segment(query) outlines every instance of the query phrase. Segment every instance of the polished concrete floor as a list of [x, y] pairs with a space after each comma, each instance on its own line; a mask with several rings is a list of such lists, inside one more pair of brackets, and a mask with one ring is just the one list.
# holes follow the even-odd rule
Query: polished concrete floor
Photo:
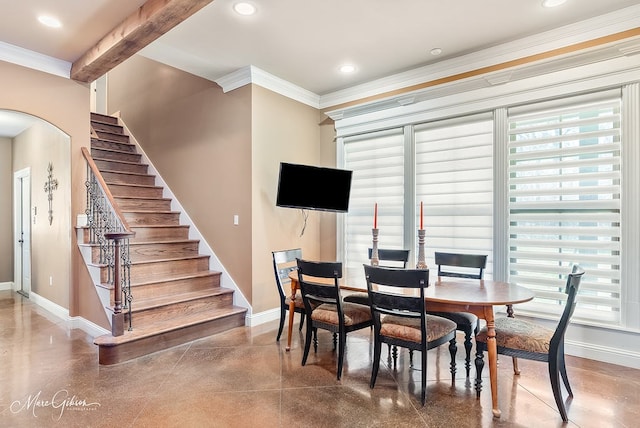
[[[285, 351], [286, 336], [279, 343], [275, 341], [277, 326], [275, 322], [252, 328], [244, 327], [114, 366], [100, 366], [93, 340], [80, 330], [69, 330], [64, 323], [16, 293], [0, 290], [0, 427], [370, 427], [554, 427], [563, 425], [554, 403], [544, 363], [520, 360], [521, 376], [513, 376], [511, 358], [501, 358], [499, 369], [499, 399], [502, 415], [500, 420], [492, 418], [488, 374], [485, 368], [484, 389], [480, 400], [476, 400], [472, 382], [464, 378], [464, 352], [459, 345], [457, 378], [451, 383], [447, 346], [428, 352], [427, 404], [420, 406], [420, 372], [409, 367], [407, 352], [401, 352], [397, 369], [381, 366], [376, 388], [369, 388], [372, 353], [370, 331], [366, 329], [349, 335], [344, 373], [341, 381], [336, 381], [336, 358], [329, 333], [319, 332], [320, 345], [317, 354], [311, 354], [305, 367], [301, 366], [301, 334], [295, 329], [291, 353]], [[640, 427], [640, 371], [568, 356], [568, 371], [575, 397], [568, 402], [569, 426], [592, 427]]]

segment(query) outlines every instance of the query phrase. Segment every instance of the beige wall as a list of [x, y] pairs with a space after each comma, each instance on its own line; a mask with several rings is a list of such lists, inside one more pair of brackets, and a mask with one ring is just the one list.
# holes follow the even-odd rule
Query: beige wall
[[0, 283], [9, 283], [13, 282], [13, 246], [12, 205], [13, 195], [12, 190], [13, 175], [11, 167], [11, 147], [12, 141], [10, 138], [0, 137], [0, 238]]
[[[136, 55], [108, 73], [108, 109], [110, 113], [120, 112], [121, 116], [190, 217], [246, 297], [251, 302], [251, 269], [247, 268], [251, 261], [251, 89], [247, 86], [225, 94], [217, 84]], [[239, 215], [239, 225], [233, 226], [233, 217]]]
[[[31, 200], [31, 291], [64, 307], [68, 307], [71, 278], [71, 228], [72, 220], [70, 199], [71, 195], [70, 176], [70, 144], [68, 136], [46, 122], [40, 121], [14, 138], [13, 143], [13, 172], [30, 167]], [[48, 217], [49, 206], [48, 193], [43, 190], [48, 180], [48, 166], [50, 162], [52, 166], [52, 178], [58, 181], [57, 189], [51, 191], [52, 220], [50, 225]]]
[[[89, 145], [89, 116], [90, 94], [88, 85], [78, 83], [67, 79], [0, 61], [0, 94], [0, 109], [8, 109], [30, 114], [45, 120], [69, 136], [71, 141], [70, 154], [70, 183], [61, 182], [60, 186], [70, 186], [70, 211], [73, 218], [79, 213], [84, 212], [86, 167], [79, 148]], [[56, 283], [54, 287], [66, 288], [68, 291], [55, 291], [54, 303], [69, 309], [70, 316], [80, 316], [99, 325], [108, 327], [106, 316], [101, 306], [76, 245], [75, 233], [72, 233], [75, 220], [65, 226], [71, 235], [71, 266], [66, 267], [70, 273], [70, 280], [68, 284]], [[38, 189], [45, 184], [32, 179], [33, 189]]]
[[320, 246], [323, 240], [320, 234], [320, 223], [325, 214], [317, 211], [308, 211], [307, 223], [303, 236], [300, 236], [304, 224], [301, 210], [275, 206], [280, 162], [298, 163], [318, 166], [321, 162], [319, 114], [318, 110], [258, 86], [254, 85], [252, 101], [253, 169], [252, 173], [253, 241], [252, 257], [253, 283], [253, 312], [261, 312], [279, 306], [272, 264], [271, 251], [300, 247], [303, 252], [303, 257], [316, 260], [320, 258]]

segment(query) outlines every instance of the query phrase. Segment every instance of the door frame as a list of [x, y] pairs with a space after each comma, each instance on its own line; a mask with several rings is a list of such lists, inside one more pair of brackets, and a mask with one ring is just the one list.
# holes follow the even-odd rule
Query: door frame
[[[30, 167], [28, 167], [14, 172], [14, 195], [13, 199], [14, 217], [14, 232], [13, 236], [14, 260], [14, 291], [19, 292], [27, 297], [31, 290], [30, 271], [26, 282], [23, 274], [24, 270], [23, 261], [23, 249], [19, 242], [23, 228], [21, 228], [22, 221], [25, 217], [29, 219], [25, 224], [28, 229], [27, 237], [27, 242], [22, 242], [23, 246], [27, 245], [29, 249], [29, 258], [31, 254], [31, 180]], [[29, 178], [29, 188], [25, 190], [22, 185], [24, 178]], [[22, 196], [26, 194], [29, 198], [26, 202], [27, 212], [24, 212], [25, 204]], [[29, 260], [29, 270], [31, 270], [31, 264]]]

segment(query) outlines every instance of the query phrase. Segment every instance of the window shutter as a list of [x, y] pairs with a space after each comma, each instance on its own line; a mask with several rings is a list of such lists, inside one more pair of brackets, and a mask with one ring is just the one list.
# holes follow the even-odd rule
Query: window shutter
[[353, 171], [349, 210], [345, 218], [344, 250], [346, 269], [362, 269], [362, 264], [369, 263], [368, 248], [372, 248], [372, 236], [374, 205], [378, 203], [379, 248], [400, 249], [404, 248], [404, 222], [403, 218], [404, 188], [404, 137], [402, 129], [379, 132], [344, 139], [344, 168]]
[[533, 302], [521, 306], [538, 314], [559, 314], [567, 295], [563, 293], [567, 275], [573, 263], [580, 264], [586, 271], [581, 286], [574, 318], [599, 323], [617, 324], [620, 320], [620, 209], [621, 205], [620, 170], [620, 104], [620, 95], [607, 93], [564, 100], [560, 103], [545, 103], [511, 110], [509, 114], [509, 259], [510, 281], [534, 290], [536, 297]]
[[[435, 251], [482, 254], [489, 256], [484, 278], [492, 278], [493, 244], [493, 123], [490, 114], [484, 114], [415, 126], [416, 197], [417, 207], [422, 200], [424, 206], [425, 250], [427, 265], [434, 268], [433, 255]], [[415, 214], [419, 215], [419, 207]]]

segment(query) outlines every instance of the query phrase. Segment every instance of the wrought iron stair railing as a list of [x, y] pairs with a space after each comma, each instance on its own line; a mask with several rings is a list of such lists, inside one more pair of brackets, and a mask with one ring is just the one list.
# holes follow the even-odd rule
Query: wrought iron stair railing
[[87, 164], [87, 179], [85, 184], [87, 189], [86, 212], [90, 244], [97, 245], [99, 249], [99, 263], [105, 266], [107, 271], [106, 284], [113, 286], [114, 294], [114, 302], [111, 326], [113, 336], [119, 336], [124, 334], [124, 311], [128, 311], [128, 329], [132, 330], [132, 316], [131, 307], [133, 299], [131, 291], [129, 241], [135, 234], [130, 228], [125, 218], [121, 212], [88, 149], [83, 147], [82, 152]]

